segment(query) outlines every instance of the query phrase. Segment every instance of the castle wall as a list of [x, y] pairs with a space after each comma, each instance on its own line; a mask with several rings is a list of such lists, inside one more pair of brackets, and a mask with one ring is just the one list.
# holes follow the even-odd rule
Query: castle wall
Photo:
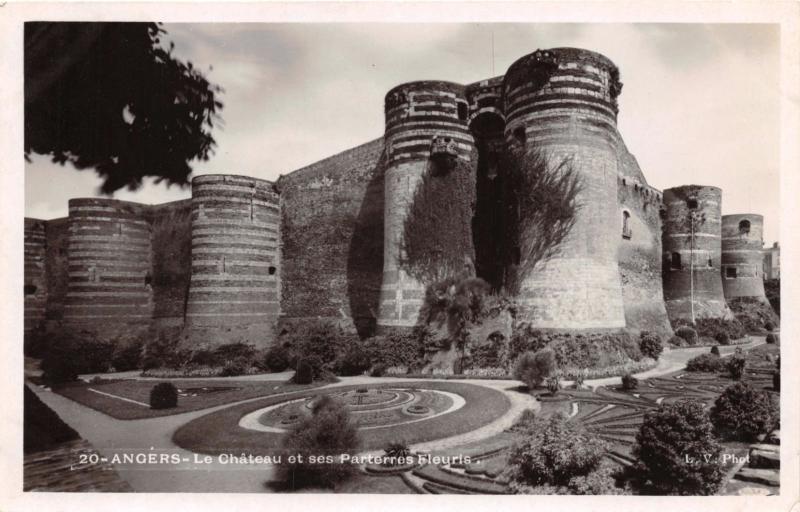
[[283, 271], [282, 317], [284, 322], [295, 322], [310, 318], [324, 318], [340, 323], [346, 328], [366, 335], [374, 330], [377, 319], [383, 259], [383, 183], [385, 162], [383, 139], [377, 139], [281, 177], [277, 183], [283, 203], [282, 239]]
[[193, 346], [239, 342], [251, 343], [259, 347], [271, 344], [274, 325], [280, 312], [280, 199], [270, 182], [249, 177], [229, 175], [203, 175], [193, 179], [191, 206], [191, 275], [188, 299], [186, 305], [186, 326]]
[[40, 329], [43, 325], [45, 317], [45, 309], [47, 298], [46, 255], [46, 244], [45, 221], [25, 217], [24, 222], [24, 331], [26, 339], [32, 331]]
[[[632, 154], [627, 153], [622, 155], [620, 162], [624, 172], [618, 177], [618, 194], [619, 210], [618, 214], [619, 238], [618, 257], [626, 325], [628, 329], [647, 330], [666, 335], [671, 333], [663, 297], [662, 272], [661, 222], [659, 212], [661, 205], [661, 193], [638, 180], [636, 175], [642, 175]], [[625, 229], [625, 217], [627, 213], [627, 229]]]
[[[695, 318], [713, 317], [728, 318], [732, 315], [725, 302], [720, 274], [721, 256], [721, 189], [708, 186], [687, 185], [665, 190], [663, 197], [664, 212], [662, 245], [663, 249], [663, 278], [664, 296], [669, 317], [673, 323], [679, 319], [691, 319], [693, 295]], [[692, 201], [696, 201], [696, 207], [692, 208]], [[694, 236], [692, 236], [692, 225], [694, 225]]]
[[58, 325], [63, 318], [69, 283], [69, 267], [68, 252], [70, 219], [67, 217], [46, 221], [46, 267], [47, 287], [46, 320], [49, 329], [50, 325]]
[[727, 300], [739, 297], [752, 297], [766, 301], [764, 286], [763, 261], [763, 216], [755, 214], [722, 215], [721, 237], [721, 256], [722, 260], [721, 273], [724, 295]]
[[146, 207], [145, 214], [152, 228], [152, 285], [154, 307], [153, 312], [154, 324], [161, 326], [179, 326], [183, 324], [191, 275], [191, 215], [192, 203], [191, 198], [164, 204]]
[[153, 309], [151, 279], [151, 229], [143, 214], [143, 207], [137, 204], [107, 199], [71, 199], [69, 203], [68, 288], [63, 318], [68, 329], [76, 331], [87, 330], [109, 339], [116, 338], [120, 340], [140, 336], [147, 330]]
[[384, 212], [383, 276], [380, 295], [380, 309], [378, 325], [383, 328], [408, 328], [416, 325], [427, 285], [411, 275], [401, 264], [405, 223], [417, 189], [425, 173], [430, 170], [434, 138], [440, 138], [443, 149], [452, 152], [452, 159], [470, 163], [475, 144], [466, 125], [469, 111], [464, 86], [448, 82], [432, 81], [404, 83], [387, 92], [385, 103], [385, 139], [387, 164], [384, 186], [385, 207]]
[[544, 151], [554, 163], [571, 157], [573, 167], [580, 176], [582, 187], [578, 200], [580, 206], [574, 227], [556, 255], [529, 275], [522, 284], [519, 299], [519, 319], [539, 328], [572, 329], [612, 329], [625, 327], [625, 317], [617, 256], [619, 229], [617, 201], [617, 176], [619, 172], [617, 158], [616, 99], [619, 89], [614, 65], [600, 54], [576, 49], [554, 49], [535, 52], [515, 62], [505, 76], [504, 87], [507, 141], [525, 144], [526, 149]]

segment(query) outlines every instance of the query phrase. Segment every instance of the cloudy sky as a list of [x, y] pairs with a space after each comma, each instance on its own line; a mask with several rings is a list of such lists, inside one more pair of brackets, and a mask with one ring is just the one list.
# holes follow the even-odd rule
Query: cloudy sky
[[[631, 152], [635, 154], [650, 184], [660, 189], [689, 183], [720, 186], [723, 190], [723, 213], [759, 213], [765, 216], [765, 242], [770, 244], [779, 234], [779, 27], [775, 25], [733, 24], [321, 24], [168, 24], [164, 26], [176, 44], [176, 54], [209, 71], [206, 76], [225, 88], [222, 128], [216, 128], [217, 151], [209, 161], [195, 164], [195, 175], [210, 173], [235, 173], [271, 179], [383, 134], [383, 94], [395, 84], [422, 79], [439, 79], [467, 83], [503, 73], [514, 60], [540, 47], [575, 46], [602, 52], [619, 66], [624, 87], [620, 100], [619, 128]], [[25, 216], [49, 219], [66, 215], [68, 198], [95, 196], [100, 181], [93, 172], [52, 165], [46, 157], [36, 155], [26, 168]], [[148, 183], [138, 191], [118, 191], [116, 198], [156, 204], [190, 196], [190, 190]]]

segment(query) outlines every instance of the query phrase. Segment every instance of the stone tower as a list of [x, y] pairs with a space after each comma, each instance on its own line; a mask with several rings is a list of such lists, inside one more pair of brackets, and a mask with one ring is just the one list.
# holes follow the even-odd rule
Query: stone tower
[[720, 276], [721, 254], [721, 189], [710, 186], [687, 185], [665, 190], [663, 197], [664, 208], [663, 231], [663, 267], [664, 296], [669, 317], [672, 322], [681, 319], [691, 320], [694, 311], [694, 318], [730, 318], [732, 314], [726, 305]]
[[140, 335], [147, 330], [153, 309], [151, 280], [151, 229], [143, 214], [142, 205], [110, 199], [85, 198], [69, 200], [68, 285], [63, 318], [68, 330], [90, 330], [108, 338], [126, 338]]
[[727, 300], [742, 297], [751, 297], [766, 301], [763, 279], [763, 216], [754, 214], [723, 215], [721, 232], [722, 240], [722, 265], [721, 272], [724, 295]]
[[569, 157], [583, 187], [578, 200], [580, 207], [574, 227], [554, 258], [542, 265], [522, 283], [518, 300], [520, 307], [519, 319], [539, 328], [576, 329], [621, 328], [626, 326], [617, 256], [618, 237], [617, 178], [619, 172], [617, 152], [620, 139], [616, 126], [617, 98], [621, 88], [616, 66], [604, 56], [590, 51], [568, 48], [535, 51], [513, 63], [504, 78], [503, 88], [507, 141], [521, 143], [529, 150], [542, 151], [553, 163]]
[[186, 311], [186, 323], [193, 344], [201, 344], [239, 341], [246, 331], [248, 340], [258, 346], [268, 345], [279, 310], [279, 227], [280, 221], [279, 196], [274, 190], [271, 182], [250, 177], [230, 175], [203, 175], [192, 179], [192, 220], [191, 229], [192, 251], [192, 271]]
[[425, 291], [425, 286], [406, 271], [400, 263], [402, 259], [404, 224], [417, 187], [433, 159], [448, 158], [470, 161], [474, 145], [472, 136], [467, 127], [468, 106], [463, 85], [437, 81], [419, 81], [400, 85], [390, 90], [385, 97], [385, 145], [387, 158], [384, 185], [384, 260], [378, 326], [384, 328], [406, 328], [415, 326]]

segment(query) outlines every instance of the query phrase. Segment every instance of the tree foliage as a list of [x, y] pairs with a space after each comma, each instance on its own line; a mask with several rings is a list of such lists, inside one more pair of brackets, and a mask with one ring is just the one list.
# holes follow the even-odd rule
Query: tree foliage
[[740, 439], [746, 441], [754, 441], [759, 434], [767, 433], [777, 420], [777, 412], [774, 408], [767, 393], [754, 387], [747, 383], [737, 382], [727, 388], [716, 400], [710, 412], [710, 418], [717, 432], [722, 436], [728, 439]]
[[512, 492], [530, 494], [618, 494], [619, 490], [615, 488], [610, 472], [602, 470], [601, 461], [608, 447], [606, 443], [582, 428], [579, 424], [568, 421], [561, 412], [544, 419], [529, 413], [523, 415], [513, 429], [520, 434], [520, 440], [511, 450], [506, 471]]
[[634, 469], [637, 484], [642, 492], [650, 494], [710, 495], [719, 489], [724, 475], [719, 460], [721, 448], [714, 436], [712, 425], [700, 401], [685, 400], [670, 404], [662, 404], [660, 408], [647, 413], [636, 437], [633, 454], [638, 459]]
[[165, 30], [155, 23], [27, 22], [24, 30], [25, 126], [25, 156], [35, 153], [49, 155], [53, 162], [64, 165], [69, 162], [79, 169], [94, 169], [103, 180], [101, 192], [109, 194], [123, 187], [136, 190], [147, 175], [170, 184], [186, 185], [191, 171], [191, 160], [207, 160], [215, 144], [210, 131], [223, 106], [218, 97], [223, 89], [211, 83], [189, 62], [184, 63], [173, 55], [174, 44], [164, 45]]

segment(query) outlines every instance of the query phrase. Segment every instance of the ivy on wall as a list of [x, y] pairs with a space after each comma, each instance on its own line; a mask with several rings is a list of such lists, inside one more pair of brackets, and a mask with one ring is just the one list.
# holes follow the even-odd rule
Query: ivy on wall
[[582, 188], [580, 178], [574, 167], [572, 158], [566, 157], [559, 160], [543, 150], [535, 148], [527, 150], [511, 148], [506, 153], [504, 166], [507, 173], [506, 205], [510, 222], [505, 224], [505, 255], [506, 263], [504, 283], [505, 290], [512, 294], [518, 293], [522, 282], [535, 271], [540, 264], [557, 255], [562, 244], [574, 226], [580, 205], [578, 198]]
[[475, 205], [475, 179], [470, 162], [458, 160], [451, 168], [443, 169], [430, 162], [416, 190], [404, 224], [404, 233], [400, 264], [408, 274], [427, 286], [468, 270], [473, 273], [474, 257], [471, 223]]

